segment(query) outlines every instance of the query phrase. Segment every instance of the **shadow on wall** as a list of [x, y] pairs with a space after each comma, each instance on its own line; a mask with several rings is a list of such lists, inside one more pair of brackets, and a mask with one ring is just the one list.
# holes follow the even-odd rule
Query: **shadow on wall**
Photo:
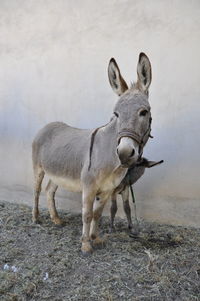
[[[199, 135], [198, 126], [198, 121], [200, 112], [196, 111], [192, 108], [186, 112], [179, 112], [179, 116], [169, 116], [169, 120], [164, 123], [162, 121], [162, 127], [153, 129], [153, 134], [155, 137], [147, 146], [145, 150], [144, 156], [146, 155], [148, 159], [158, 160], [163, 159], [164, 163], [159, 166], [146, 171], [143, 179], [138, 184], [138, 189], [141, 195], [145, 197], [149, 196], [154, 197], [158, 196], [163, 197], [185, 198], [192, 199], [199, 199], [200, 194], [199, 177], [199, 162], [197, 157], [193, 155], [196, 151], [199, 142], [198, 139]], [[145, 186], [145, 190], [141, 188]]]

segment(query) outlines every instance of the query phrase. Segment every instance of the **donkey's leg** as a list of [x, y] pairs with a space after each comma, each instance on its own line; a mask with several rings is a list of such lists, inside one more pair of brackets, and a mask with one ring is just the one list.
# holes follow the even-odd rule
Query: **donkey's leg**
[[128, 229], [131, 231], [133, 227], [133, 225], [131, 217], [131, 209], [129, 203], [129, 188], [127, 185], [124, 190], [121, 193], [123, 201], [123, 205], [124, 211], [126, 215], [128, 223]]
[[114, 221], [116, 213], [118, 208], [117, 207], [117, 199], [116, 201], [117, 196], [116, 193], [113, 193], [111, 197], [111, 201], [110, 214], [111, 218], [110, 225], [110, 232], [114, 232], [115, 230]]
[[38, 209], [39, 202], [39, 198], [41, 190], [41, 186], [44, 176], [45, 173], [41, 167], [35, 167], [34, 170], [34, 181], [35, 179], [34, 188], [34, 204], [32, 212], [32, 219], [34, 223], [36, 223], [40, 220], [38, 220], [39, 214], [39, 207]]
[[51, 219], [52, 220], [54, 224], [58, 225], [62, 225], [63, 223], [63, 222], [59, 217], [56, 209], [55, 202], [55, 194], [58, 187], [56, 184], [55, 184], [50, 180], [47, 185], [46, 189], [47, 197], [48, 207]]
[[82, 221], [83, 225], [82, 232], [82, 248], [81, 246], [82, 254], [85, 255], [89, 255], [93, 250], [90, 241], [89, 232], [90, 234], [90, 227], [93, 215], [93, 205], [96, 193], [92, 189], [90, 190], [86, 188], [83, 188], [82, 201]]
[[103, 245], [104, 241], [104, 240], [99, 237], [99, 220], [102, 214], [103, 210], [104, 207], [109, 197], [106, 193], [106, 195], [101, 195], [97, 201], [96, 199], [93, 208], [93, 218], [91, 223], [90, 236], [90, 237], [93, 241], [93, 245], [97, 246], [98, 245]]

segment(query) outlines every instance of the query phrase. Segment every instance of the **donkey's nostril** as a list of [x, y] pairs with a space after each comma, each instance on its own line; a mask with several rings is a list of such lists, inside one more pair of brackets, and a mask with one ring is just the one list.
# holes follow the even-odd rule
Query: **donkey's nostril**
[[134, 148], [131, 153], [130, 157], [134, 156], [135, 152]]

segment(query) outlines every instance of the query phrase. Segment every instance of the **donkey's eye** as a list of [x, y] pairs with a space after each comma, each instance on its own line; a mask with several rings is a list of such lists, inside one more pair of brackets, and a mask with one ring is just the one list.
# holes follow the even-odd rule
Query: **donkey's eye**
[[117, 112], [114, 112], [114, 114], [118, 119], [119, 115]]
[[146, 116], [148, 113], [148, 111], [144, 109], [145, 110], [141, 110], [139, 113], [140, 116]]

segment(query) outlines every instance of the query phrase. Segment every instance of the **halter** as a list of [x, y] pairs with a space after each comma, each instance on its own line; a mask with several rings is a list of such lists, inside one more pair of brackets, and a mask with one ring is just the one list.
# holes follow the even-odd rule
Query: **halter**
[[[141, 136], [133, 130], [131, 129], [125, 128], [121, 131], [118, 134], [118, 139], [117, 137], [118, 143], [122, 137], [129, 137], [131, 138], [139, 144], [139, 159], [141, 158], [144, 145], [144, 139], [148, 134], [148, 137], [153, 138], [150, 133], [151, 133], [151, 128], [152, 118], [150, 118], [148, 130], [143, 134], [145, 135]], [[92, 153], [95, 137], [99, 129], [103, 128], [104, 127], [110, 123], [108, 123], [105, 125], [95, 129], [92, 134], [91, 137], [89, 153], [89, 161], [88, 172], [91, 166], [91, 161]], [[111, 118], [110, 122], [114, 119], [112, 118]]]
[[120, 133], [119, 131], [118, 138], [118, 143], [122, 137], [129, 137], [131, 138], [138, 143], [139, 147], [139, 157], [141, 157], [143, 148], [144, 146], [144, 140], [147, 135], [149, 136], [147, 137], [153, 138], [150, 133], [151, 133], [151, 128], [152, 118], [150, 118], [149, 125], [149, 126], [147, 130], [144, 134], [145, 135], [141, 136], [136, 132], [132, 129], [124, 128]]
[[140, 135], [138, 135], [135, 131], [131, 129], [125, 129], [127, 128], [123, 129], [120, 133], [119, 131], [118, 138], [118, 143], [122, 137], [129, 137], [136, 141], [139, 145], [140, 144], [142, 143], [142, 139], [141, 139]]

